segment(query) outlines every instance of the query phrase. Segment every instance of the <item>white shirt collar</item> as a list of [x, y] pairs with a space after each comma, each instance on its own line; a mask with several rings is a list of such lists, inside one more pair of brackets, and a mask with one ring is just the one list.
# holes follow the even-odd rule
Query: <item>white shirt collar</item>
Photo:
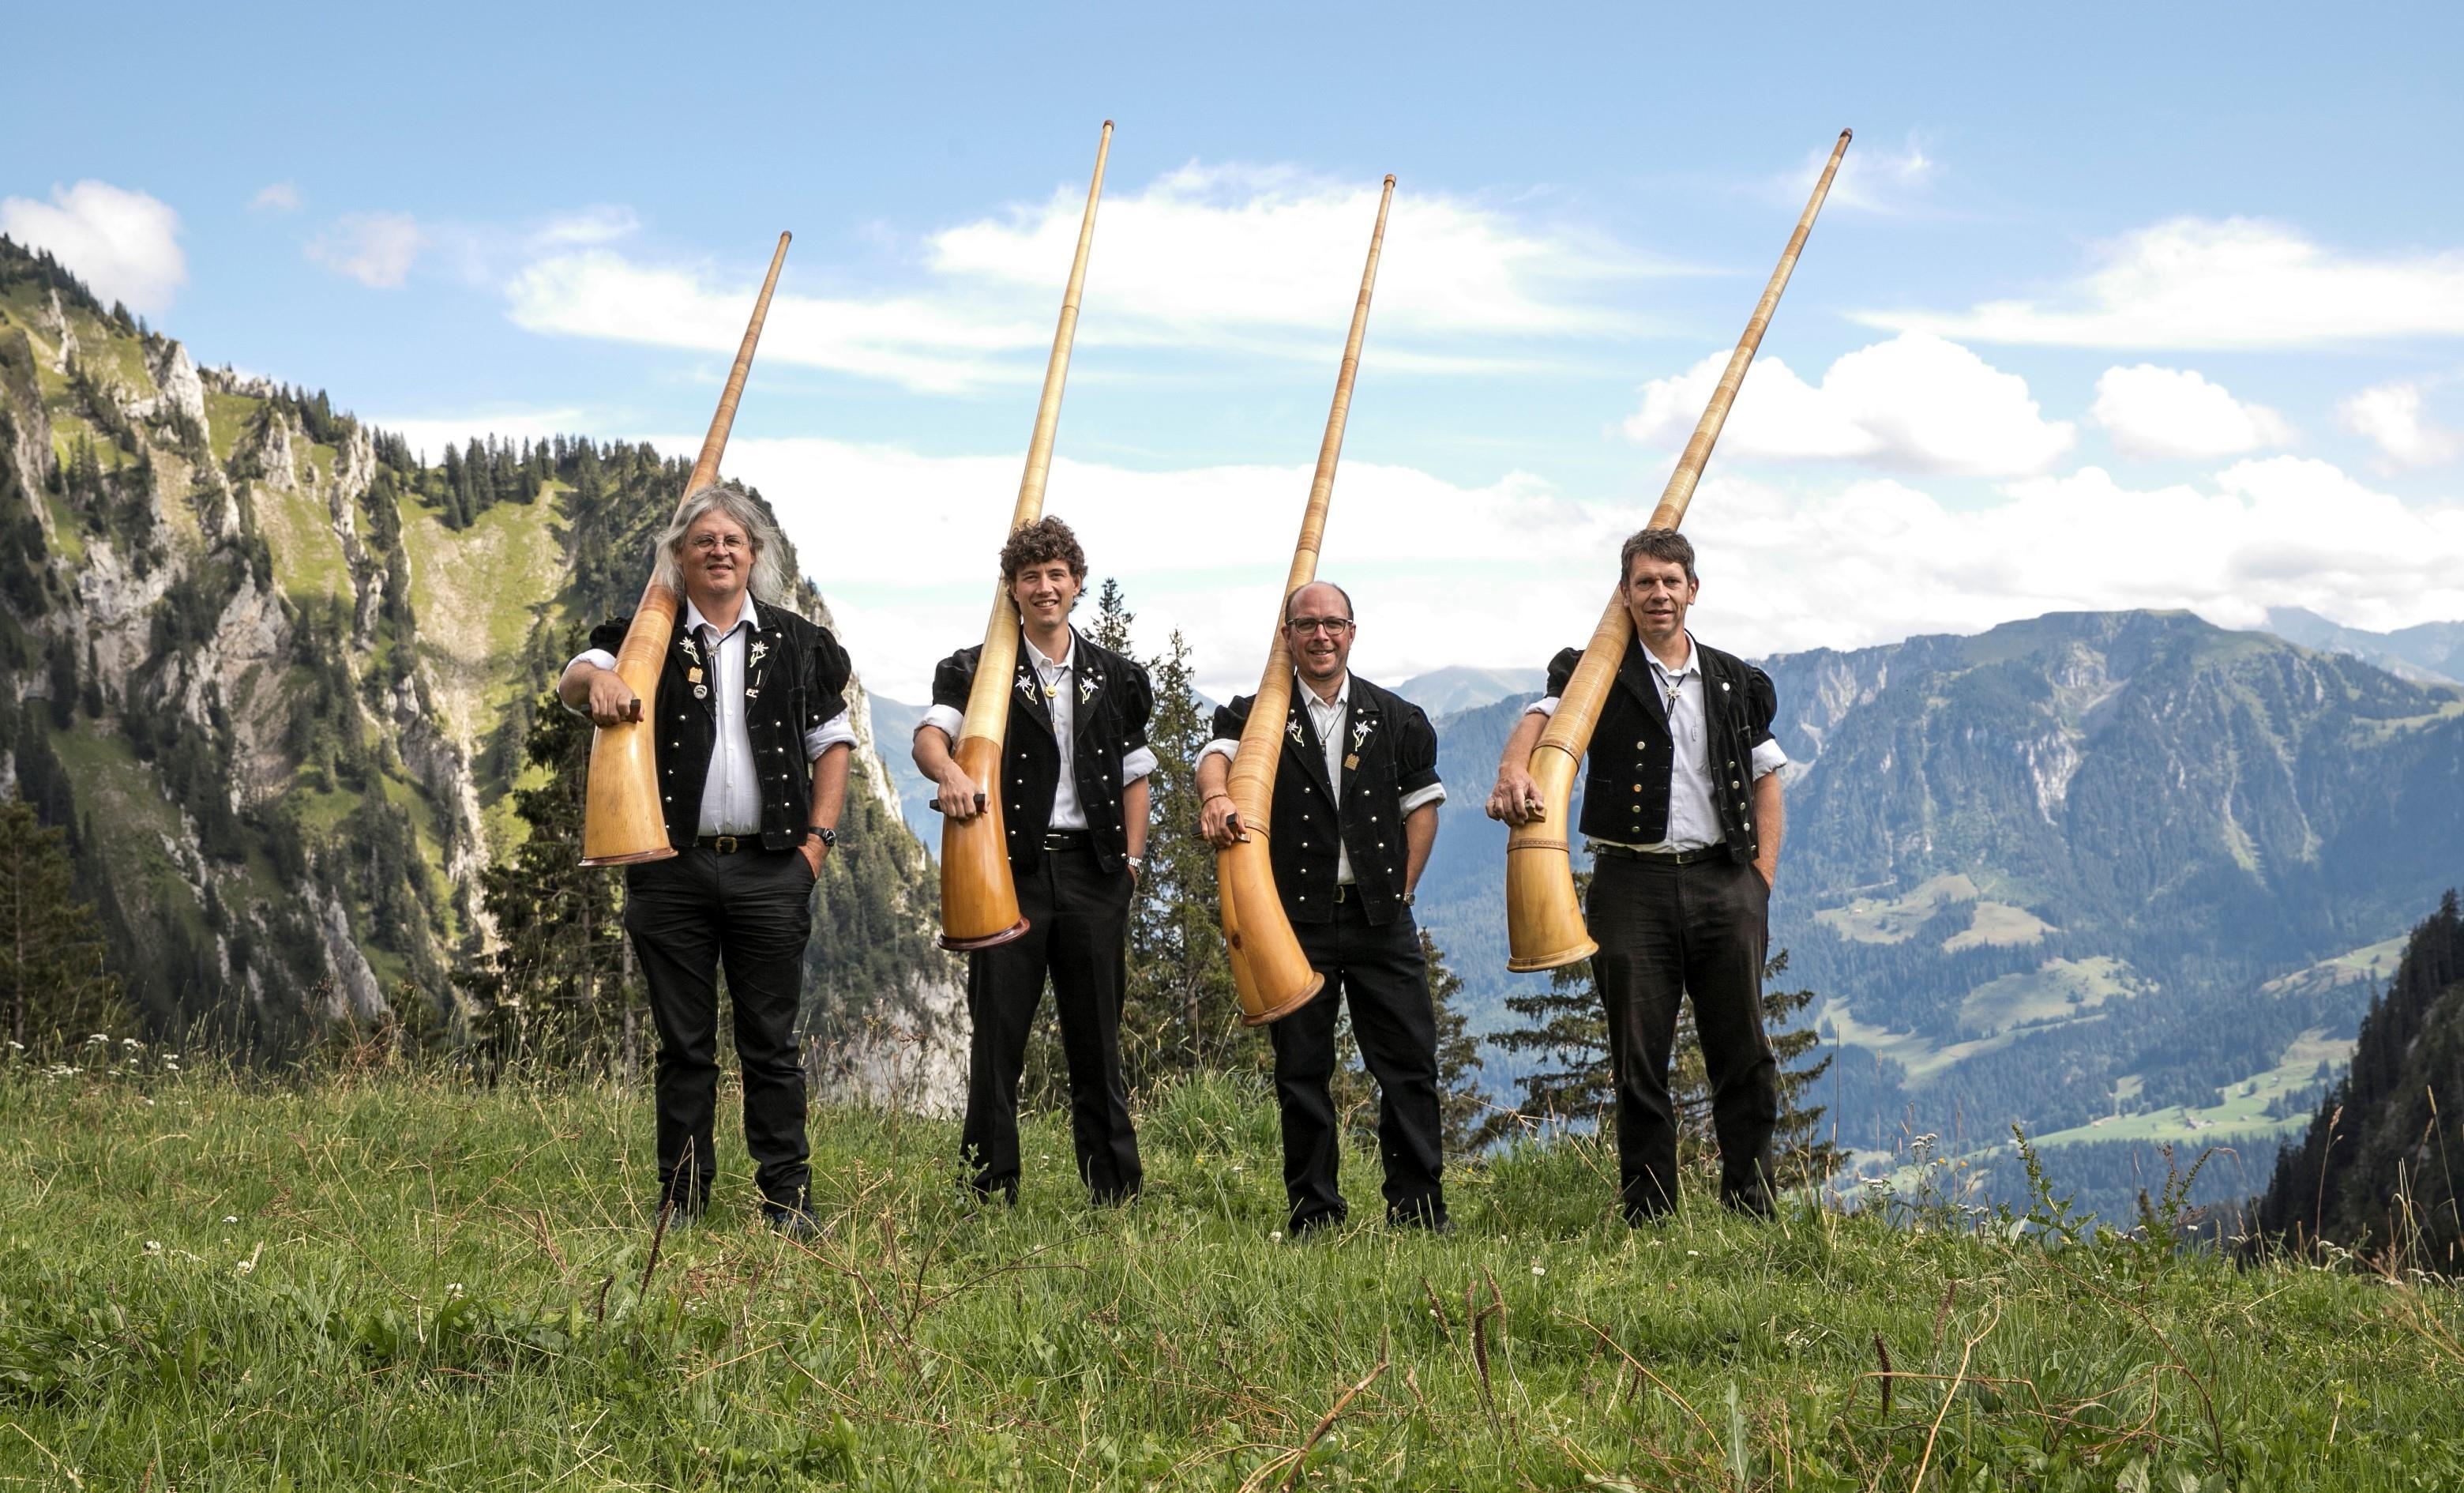
[[1031, 636], [1022, 632], [1022, 641], [1039, 668], [1064, 672], [1069, 671], [1073, 666], [1076, 637], [1073, 627], [1066, 631], [1068, 642], [1061, 658], [1057, 660], [1047, 658], [1033, 642]]
[[1685, 635], [1687, 649], [1684, 660], [1681, 666], [1673, 670], [1664, 665], [1655, 654], [1646, 646], [1643, 651], [1652, 667], [1658, 674], [1673, 682], [1683, 680], [1687, 674], [1697, 672], [1698, 657], [1694, 641], [1689, 631]]
[[1348, 705], [1349, 689], [1352, 680], [1347, 668], [1332, 702], [1329, 702], [1322, 699], [1304, 677], [1295, 670], [1294, 679], [1295, 688], [1309, 706], [1319, 709], [1337, 709]]
[[[688, 632], [696, 635], [706, 628], [715, 631], [715, 625], [706, 618], [693, 600], [688, 596], [685, 602], [684, 619]], [[758, 613], [754, 600], [748, 592], [743, 601], [738, 620], [739, 625], [749, 625], [753, 631], [759, 632]]]

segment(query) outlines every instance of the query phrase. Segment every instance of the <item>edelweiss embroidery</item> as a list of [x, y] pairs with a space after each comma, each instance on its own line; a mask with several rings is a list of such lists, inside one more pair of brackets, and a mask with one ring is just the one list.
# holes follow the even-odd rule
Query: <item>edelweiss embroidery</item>
[[1082, 705], [1090, 700], [1102, 683], [1099, 676], [1089, 676], [1081, 680], [1078, 687], [1079, 700]]
[[1029, 671], [1022, 666], [1018, 674], [1015, 687], [1022, 693], [1032, 697], [1036, 690], [1036, 684]]

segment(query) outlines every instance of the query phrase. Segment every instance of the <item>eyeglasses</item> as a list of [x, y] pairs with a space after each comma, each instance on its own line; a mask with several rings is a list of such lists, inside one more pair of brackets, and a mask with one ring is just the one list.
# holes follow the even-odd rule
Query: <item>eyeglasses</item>
[[716, 550], [732, 553], [749, 550], [749, 541], [741, 535], [716, 536], [705, 533], [693, 537], [689, 543], [691, 547], [698, 553], [707, 554]]
[[1286, 625], [1294, 633], [1304, 635], [1322, 631], [1330, 636], [1340, 636], [1353, 627], [1353, 619], [1338, 617], [1302, 617], [1289, 619]]

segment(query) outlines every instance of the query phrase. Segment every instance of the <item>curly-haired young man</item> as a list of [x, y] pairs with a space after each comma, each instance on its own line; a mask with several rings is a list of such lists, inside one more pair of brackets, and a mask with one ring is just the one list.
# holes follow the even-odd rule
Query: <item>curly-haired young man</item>
[[1049, 516], [1014, 531], [1001, 553], [1001, 573], [1022, 622], [1023, 647], [1008, 710], [1001, 783], [975, 784], [952, 755], [981, 653], [980, 645], [956, 652], [936, 667], [932, 706], [913, 735], [913, 760], [936, 785], [940, 812], [963, 821], [979, 813], [979, 795], [999, 792], [1025, 935], [969, 954], [968, 1003], [973, 1027], [963, 1144], [976, 1192], [1015, 1200], [1022, 1176], [1016, 1108], [1027, 1040], [1047, 975], [1053, 988], [1069, 1081], [1073, 1136], [1080, 1177], [1097, 1202], [1123, 1201], [1140, 1190], [1142, 1173], [1119, 1060], [1118, 1032], [1125, 986], [1128, 914], [1143, 858], [1149, 812], [1151, 682], [1141, 664], [1092, 643], [1068, 624], [1089, 569], [1083, 550], [1066, 523]]

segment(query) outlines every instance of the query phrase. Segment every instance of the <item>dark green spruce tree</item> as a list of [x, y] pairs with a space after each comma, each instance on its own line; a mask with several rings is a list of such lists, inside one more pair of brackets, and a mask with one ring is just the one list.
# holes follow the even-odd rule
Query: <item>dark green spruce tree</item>
[[[1507, 1009], [1527, 1019], [1521, 1027], [1488, 1035], [1486, 1041], [1507, 1053], [1529, 1055], [1533, 1063], [1515, 1081], [1523, 1096], [1515, 1110], [1492, 1113], [1481, 1125], [1480, 1139], [1490, 1142], [1566, 1123], [1605, 1126], [1613, 1117], [1615, 1099], [1605, 1016], [1594, 991], [1588, 959], [1553, 969], [1548, 991], [1507, 997]], [[1771, 985], [1788, 969], [1788, 951], [1780, 950], [1765, 966], [1764, 1017], [1779, 1070], [1780, 1114], [1773, 1146], [1781, 1185], [1797, 1188], [1826, 1181], [1842, 1159], [1841, 1149], [1821, 1132], [1825, 1107], [1811, 1103], [1815, 1084], [1830, 1066], [1833, 1056], [1821, 1052], [1819, 1034], [1806, 1023], [1817, 999], [1813, 990], [1781, 991]], [[1710, 1092], [1690, 1002], [1681, 1011], [1668, 1082], [1680, 1127], [1680, 1163], [1688, 1169], [1709, 1165], [1717, 1150], [1710, 1130]], [[1588, 886], [1589, 873], [1578, 874], [1578, 893]]]
[[74, 864], [63, 828], [44, 825], [33, 807], [13, 794], [0, 809], [0, 1019], [5, 1019], [7, 1039], [32, 1051], [54, 1051], [75, 1045], [94, 1032], [128, 1034], [134, 1021], [118, 980], [105, 967], [106, 944], [95, 908], [76, 896]]
[[[633, 978], [621, 924], [622, 878], [580, 863], [590, 725], [557, 702], [552, 691], [534, 704], [525, 757], [539, 781], [514, 791], [515, 813], [528, 833], [517, 850], [495, 859], [481, 874], [481, 904], [495, 923], [500, 945], [465, 974], [464, 985], [475, 1001], [473, 1023], [480, 1047], [496, 1060], [531, 1057], [561, 1066], [637, 1067], [644, 999]], [[580, 651], [583, 639], [578, 626], [565, 640], [567, 653]]]

